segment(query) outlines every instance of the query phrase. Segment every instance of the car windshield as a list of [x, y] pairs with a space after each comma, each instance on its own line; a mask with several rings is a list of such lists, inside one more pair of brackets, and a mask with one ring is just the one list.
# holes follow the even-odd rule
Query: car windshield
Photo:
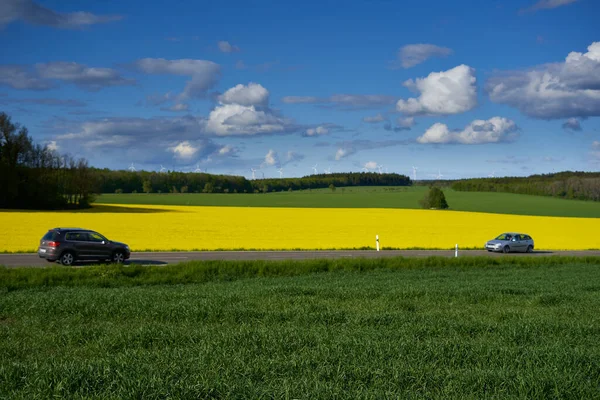
[[510, 234], [504, 233], [495, 238], [495, 240], [510, 240], [512, 239], [512, 235]]

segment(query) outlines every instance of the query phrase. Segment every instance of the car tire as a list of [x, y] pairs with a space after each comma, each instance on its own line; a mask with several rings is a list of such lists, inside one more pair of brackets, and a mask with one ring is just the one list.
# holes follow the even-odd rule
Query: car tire
[[529, 245], [527, 248], [527, 252], [526, 250], [527, 253], [532, 253], [533, 251], [533, 246]]
[[123, 251], [119, 251], [119, 250], [114, 252], [112, 257], [111, 261], [116, 264], [120, 264], [124, 263], [125, 259], [125, 254]]
[[510, 248], [507, 244], [505, 247], [504, 245], [503, 252], [506, 253], [510, 253]]
[[61, 255], [59, 259], [59, 263], [65, 266], [72, 266], [75, 261], [75, 254], [70, 251], [66, 251], [61, 254]]

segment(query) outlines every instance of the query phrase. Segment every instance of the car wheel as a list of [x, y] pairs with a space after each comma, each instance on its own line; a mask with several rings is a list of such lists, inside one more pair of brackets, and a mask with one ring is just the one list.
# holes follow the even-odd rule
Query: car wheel
[[507, 245], [503, 248], [503, 252], [506, 253], [510, 253], [510, 247]]
[[61, 264], [65, 266], [70, 266], [74, 263], [75, 259], [75, 257], [73, 253], [69, 251], [65, 251], [67, 252], [62, 253], [59, 260], [60, 264]]
[[125, 260], [125, 254], [121, 251], [115, 251], [117, 252], [113, 253], [112, 262], [118, 264], [122, 264]]
[[533, 251], [533, 246], [529, 245], [527, 248], [527, 253], [532, 253]]

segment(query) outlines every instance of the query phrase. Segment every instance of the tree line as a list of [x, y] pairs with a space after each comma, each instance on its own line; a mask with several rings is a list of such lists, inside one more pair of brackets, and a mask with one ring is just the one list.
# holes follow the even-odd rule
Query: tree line
[[0, 208], [43, 209], [54, 209], [87, 207], [93, 200], [94, 185], [86, 159], [75, 159], [68, 155], [62, 155], [46, 146], [34, 143], [28, 132], [27, 128], [12, 122], [10, 117], [2, 111], [0, 118]]
[[483, 178], [460, 180], [452, 183], [452, 189], [460, 191], [499, 192], [533, 195], [549, 196], [570, 199], [600, 201], [600, 173], [596, 172], [564, 171], [559, 173], [541, 174], [524, 177]]
[[204, 173], [187, 173], [174, 171], [164, 172], [134, 171], [102, 169], [92, 169], [92, 174], [97, 184], [97, 192], [102, 193], [259, 193], [323, 188], [351, 186], [404, 186], [412, 184], [409, 177], [397, 174], [359, 173], [341, 173], [312, 175], [296, 178], [277, 178], [249, 180], [242, 176], [216, 175]]

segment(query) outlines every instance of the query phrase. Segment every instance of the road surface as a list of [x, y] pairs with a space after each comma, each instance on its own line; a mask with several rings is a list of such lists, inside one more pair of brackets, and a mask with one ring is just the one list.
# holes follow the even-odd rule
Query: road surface
[[[340, 258], [376, 258], [401, 256], [406, 257], [426, 257], [431, 256], [454, 257], [454, 250], [387, 250], [378, 252], [373, 250], [338, 250], [334, 251], [216, 251], [194, 252], [133, 252], [131, 259], [126, 262], [130, 264], [155, 265], [163, 265], [195, 260], [296, 260], [325, 258], [329, 259]], [[39, 257], [34, 252], [25, 254], [0, 254], [0, 264], [9, 267], [45, 267], [54, 265]], [[531, 253], [521, 253], [512, 255], [529, 257], [550, 256], [600, 256], [600, 251], [535, 251]], [[481, 250], [459, 250], [459, 257], [474, 256], [505, 257], [503, 253], [492, 253]]]

